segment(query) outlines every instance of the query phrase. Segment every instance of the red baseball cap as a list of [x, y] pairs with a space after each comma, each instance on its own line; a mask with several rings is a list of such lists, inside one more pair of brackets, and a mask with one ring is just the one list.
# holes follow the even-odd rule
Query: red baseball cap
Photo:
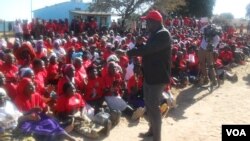
[[151, 12], [150, 10], [146, 16], [142, 16], [141, 19], [144, 20], [153, 20], [161, 22], [163, 21], [162, 15], [160, 14], [161, 13], [155, 10], [151, 10]]

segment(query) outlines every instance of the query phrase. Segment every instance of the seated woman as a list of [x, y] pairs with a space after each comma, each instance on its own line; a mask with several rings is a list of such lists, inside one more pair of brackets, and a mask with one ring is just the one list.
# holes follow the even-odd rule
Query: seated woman
[[226, 79], [232, 82], [237, 82], [238, 80], [238, 78], [237, 74], [230, 71], [230, 67], [229, 69], [228, 66], [224, 66], [223, 63], [223, 61], [217, 56], [219, 56], [217, 52], [214, 52], [213, 56], [214, 55], [215, 66], [217, 78], [218, 79], [221, 81], [219, 82], [223, 84], [224, 80]]
[[129, 79], [127, 84], [128, 90], [128, 97], [127, 95], [128, 104], [129, 104], [135, 108], [144, 107], [143, 92], [142, 93], [143, 83], [143, 78], [142, 69], [140, 64], [136, 64], [133, 69], [134, 75]]
[[104, 100], [103, 96], [103, 92], [104, 84], [102, 77], [101, 78], [98, 74], [97, 68], [93, 66], [92, 66], [87, 69], [88, 78], [88, 82], [86, 87], [86, 91], [84, 95], [84, 98], [87, 102], [89, 104], [94, 108], [96, 113], [102, 106]]
[[54, 119], [46, 115], [47, 107], [43, 100], [41, 95], [35, 92], [35, 89], [34, 84], [32, 80], [28, 78], [23, 78], [19, 83], [17, 87], [17, 90], [18, 94], [15, 99], [15, 103], [19, 111], [23, 113], [23, 115], [19, 118], [18, 123], [19, 124], [17, 130], [22, 134], [27, 135], [31, 135], [31, 134], [38, 140], [55, 140], [60, 138], [65, 138], [69, 140], [76, 140], [72, 137], [62, 128], [60, 126]]
[[59, 96], [63, 95], [63, 90], [62, 88], [65, 83], [70, 82], [74, 84], [75, 84], [75, 67], [71, 64], [65, 64], [62, 69], [63, 77], [59, 78], [59, 80], [57, 86], [57, 96]]
[[10, 101], [8, 95], [7, 97], [6, 91], [2, 88], [0, 88], [0, 122], [0, 140], [11, 140], [12, 136], [11, 134], [13, 130], [17, 125], [17, 120], [21, 115], [21, 114], [16, 108], [14, 104]]
[[[87, 117], [87, 113], [83, 112], [84, 110], [82, 109], [86, 109], [85, 111], [89, 110], [87, 106], [86, 107], [86, 103], [79, 93], [76, 93], [76, 90], [74, 85], [70, 82], [66, 82], [63, 86], [63, 94], [59, 97], [57, 101], [55, 111], [56, 109], [56, 117], [62, 122], [60, 122], [63, 127], [65, 127], [65, 131], [71, 132], [73, 129], [79, 133], [84, 135], [88, 137], [95, 138], [99, 137], [99, 133], [98, 133], [100, 130], [97, 131], [96, 127], [98, 127]], [[111, 127], [111, 125], [110, 124], [108, 128], [109, 131]], [[101, 126], [99, 129], [102, 128]]]
[[4, 59], [5, 62], [1, 65], [0, 66], [0, 70], [4, 75], [6, 79], [6, 83], [4, 84], [5, 90], [6, 90], [8, 95], [11, 99], [12, 101], [15, 98], [16, 94], [16, 90], [17, 80], [18, 82], [16, 75], [18, 71], [18, 68], [15, 63], [15, 59], [16, 59], [14, 55], [11, 53], [7, 53], [9, 54], [5, 54]]
[[122, 98], [122, 86], [124, 85], [123, 83], [122, 76], [119, 71], [114, 62], [110, 62], [108, 65], [108, 69], [107, 73], [104, 77], [104, 95], [105, 100], [107, 103], [108, 107], [112, 110], [117, 110], [122, 112], [126, 115], [133, 118], [132, 119], [132, 120], [136, 120], [140, 118], [144, 113], [144, 109], [139, 108], [138, 110], [133, 109], [133, 108], [126, 103]]
[[[69, 119], [79, 112], [80, 112], [80, 116], [82, 116], [82, 112], [85, 105], [86, 104], [79, 93], [76, 93], [76, 90], [74, 85], [70, 82], [65, 82], [63, 85], [62, 90], [63, 94], [58, 97], [55, 108], [55, 112], [56, 116], [59, 120], [64, 122], [64, 121]], [[69, 126], [66, 123], [65, 127]]]
[[48, 84], [56, 86], [58, 82], [60, 75], [59, 70], [59, 66], [57, 58], [55, 53], [52, 53], [49, 57], [49, 64], [47, 68], [47, 76], [46, 81]]

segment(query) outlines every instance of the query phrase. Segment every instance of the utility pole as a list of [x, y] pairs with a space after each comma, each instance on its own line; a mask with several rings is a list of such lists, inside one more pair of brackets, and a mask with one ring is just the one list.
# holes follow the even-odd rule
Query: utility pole
[[32, 22], [33, 15], [32, 14], [33, 10], [33, 6], [31, 5], [33, 5], [32, 0], [30, 0], [31, 13], [31, 20]]
[[6, 22], [7, 21], [3, 20], [4, 32], [4, 37], [6, 37], [6, 29], [5, 31]]

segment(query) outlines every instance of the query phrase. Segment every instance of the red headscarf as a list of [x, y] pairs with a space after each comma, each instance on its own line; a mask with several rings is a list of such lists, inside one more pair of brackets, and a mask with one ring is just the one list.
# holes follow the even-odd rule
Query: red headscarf
[[18, 96], [19, 97], [26, 97], [24, 93], [25, 89], [26, 88], [28, 84], [32, 82], [33, 81], [29, 78], [24, 77], [23, 79], [22, 77], [22, 79], [19, 83], [17, 87], [17, 92], [19, 93]]
[[26, 94], [25, 96], [25, 90], [28, 84], [32, 82], [32, 80], [28, 78], [23, 78], [19, 83], [17, 87], [17, 93], [18, 93], [14, 101], [18, 109], [22, 112], [28, 112], [33, 108], [38, 108], [45, 109], [46, 107], [46, 105], [43, 100], [40, 94], [36, 93], [33, 93], [29, 98]]
[[29, 51], [28, 52], [30, 56], [32, 61], [35, 57], [36, 55], [36, 54], [31, 44], [32, 43], [26, 42], [25, 41], [17, 51], [16, 56], [17, 59], [19, 60], [23, 59], [21, 58], [21, 54], [25, 51]]

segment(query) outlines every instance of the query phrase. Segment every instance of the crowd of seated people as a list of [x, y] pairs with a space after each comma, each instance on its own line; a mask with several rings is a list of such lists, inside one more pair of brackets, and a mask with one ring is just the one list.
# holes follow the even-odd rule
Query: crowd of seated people
[[[96, 138], [100, 136], [99, 133], [105, 132], [108, 135], [109, 130], [119, 122], [119, 116], [123, 115], [133, 121], [138, 121], [146, 111], [144, 107], [142, 86], [143, 78], [143, 70], [140, 57], [129, 58], [125, 55], [117, 53], [116, 50], [128, 50], [134, 48], [144, 47], [146, 43], [148, 36], [142, 36], [132, 33], [128, 33], [121, 35], [110, 30], [102, 32], [92, 31], [94, 34], [90, 34], [79, 29], [79, 33], [71, 32], [71, 28], [64, 28], [64, 24], [68, 27], [70, 27], [68, 22], [56, 22], [52, 20], [46, 23], [47, 32], [54, 31], [55, 34], [48, 34], [45, 32], [38, 32], [35, 38], [15, 39], [14, 44], [8, 40], [1, 39], [0, 46], [0, 88], [5, 91], [0, 93], [0, 107], [6, 105], [6, 100], [16, 106], [20, 114], [19, 118], [16, 122], [20, 133], [27, 135], [33, 135], [36, 139], [43, 138], [52, 140], [58, 137], [63, 137], [73, 141], [75, 139], [69, 134], [74, 130], [89, 137]], [[171, 87], [183, 88], [190, 84], [195, 84], [199, 76], [199, 59], [197, 54], [200, 44], [202, 35], [200, 31], [199, 23], [192, 18], [185, 17], [182, 23], [176, 19], [173, 22], [169, 19], [166, 20], [165, 25], [169, 30], [173, 38], [172, 51], [172, 82], [166, 86], [165, 92], [171, 95]], [[214, 53], [214, 59], [216, 63], [216, 68], [221, 79], [227, 79], [231, 81], [235, 81], [235, 76], [230, 71], [230, 67], [237, 65], [244, 65], [247, 57], [249, 57], [249, 45], [247, 42], [250, 36], [246, 34], [240, 34], [225, 30], [221, 35], [221, 41]], [[29, 130], [41, 125], [44, 130]], [[100, 115], [106, 122], [102, 122], [94, 115]]]

